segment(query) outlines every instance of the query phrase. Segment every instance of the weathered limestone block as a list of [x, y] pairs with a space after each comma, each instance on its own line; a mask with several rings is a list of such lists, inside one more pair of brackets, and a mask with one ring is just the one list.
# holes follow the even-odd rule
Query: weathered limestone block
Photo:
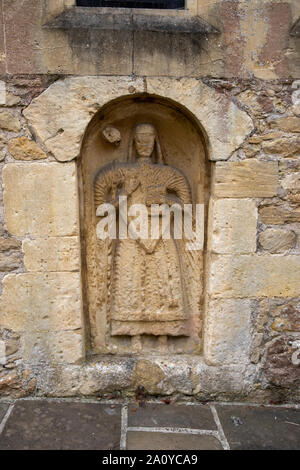
[[271, 253], [282, 253], [293, 248], [296, 238], [296, 234], [292, 231], [276, 229], [271, 229], [267, 229], [259, 235], [259, 243], [262, 248], [267, 251]]
[[5, 166], [3, 170], [4, 194], [4, 206], [7, 231], [17, 236], [23, 236], [27, 234], [39, 237], [48, 236], [69, 236], [78, 234], [78, 203], [76, 177], [76, 169], [74, 163], [62, 165], [55, 163], [42, 164], [38, 163], [12, 163]]
[[213, 193], [215, 197], [244, 198], [271, 197], [277, 195], [278, 179], [278, 162], [264, 162], [252, 159], [239, 162], [217, 162], [214, 169], [213, 182]]
[[285, 137], [263, 142], [262, 147], [266, 154], [276, 155], [280, 155], [284, 157], [294, 156], [300, 154], [300, 137]]
[[13, 355], [18, 351], [19, 347], [19, 341], [15, 339], [11, 339], [6, 341], [6, 356], [8, 357]]
[[216, 253], [250, 253], [256, 251], [257, 213], [257, 209], [255, 201], [250, 199], [219, 199], [211, 201], [209, 212], [209, 227], [208, 232], [209, 234], [208, 249]]
[[[145, 91], [143, 80], [139, 78], [134, 80], [130, 77], [73, 77], [55, 82], [43, 93], [31, 103], [24, 113], [30, 125], [49, 151], [60, 161], [70, 161], [79, 155], [82, 136], [93, 114], [111, 100], [133, 92], [138, 93]], [[210, 145], [210, 159], [215, 160], [225, 160], [238, 148], [253, 129], [253, 124], [251, 118], [237, 107], [229, 98], [195, 79], [147, 78], [147, 92], [175, 100], [195, 114], [208, 134]]]
[[110, 356], [110, 357], [99, 362], [96, 365], [92, 363], [86, 364], [82, 371], [82, 381], [78, 381], [80, 388], [80, 393], [89, 395], [91, 389], [97, 390], [101, 392], [106, 391], [110, 391], [114, 392], [117, 390], [121, 390], [125, 388], [129, 389], [132, 382], [135, 362], [134, 357], [126, 357], [121, 363], [118, 357], [114, 357]]
[[297, 191], [293, 192], [289, 192], [289, 193], [285, 199], [291, 203], [292, 204], [300, 204], [300, 191]]
[[0, 82], [0, 105], [5, 105], [6, 99], [6, 82], [2, 80]]
[[7, 272], [9, 272], [19, 268], [22, 262], [22, 258], [20, 253], [16, 252], [13, 252], [8, 254], [6, 253], [0, 253], [0, 271]]
[[298, 133], [300, 133], [300, 118], [295, 116], [292, 116], [288, 117], [283, 117], [271, 120], [269, 123], [271, 128], [276, 128], [281, 130], [285, 132]]
[[280, 159], [279, 162], [279, 168], [280, 174], [284, 176], [289, 174], [292, 172], [296, 171], [300, 171], [300, 161], [299, 159], [291, 158], [287, 158], [285, 159]]
[[48, 332], [39, 332], [41, 333], [31, 332], [25, 333], [22, 337], [21, 343], [23, 360], [31, 364], [52, 363], [64, 363], [75, 364], [81, 362], [83, 358], [83, 349], [82, 330], [76, 330], [74, 331], [58, 331], [54, 333]]
[[[84, 370], [81, 365], [67, 364], [51, 365], [53, 364], [47, 366], [48, 376], [52, 375], [56, 378], [50, 382], [45, 372], [43, 374], [43, 369], [39, 370], [38, 365], [31, 367], [35, 370], [38, 387], [38, 393], [44, 394], [50, 397], [57, 396], [61, 397], [78, 396], [80, 395], [80, 387], [83, 381], [83, 387], [85, 384], [85, 390], [88, 390], [88, 393], [83, 393], [86, 395], [90, 395], [102, 392], [100, 381], [95, 387], [91, 386], [89, 381], [87, 382], [85, 376], [82, 381], [82, 378]], [[41, 393], [41, 386], [43, 390]]]
[[20, 103], [21, 100], [20, 97], [16, 96], [11, 93], [8, 92], [6, 88], [6, 82], [1, 80], [0, 83], [0, 105], [7, 106], [7, 107], [14, 106]]
[[[20, 359], [19, 349], [20, 345], [19, 339], [20, 339], [19, 335], [12, 331], [4, 328], [0, 328], [0, 365], [5, 365], [6, 369], [11, 369], [16, 367], [16, 360]], [[1, 323], [1, 318], [0, 321]], [[0, 375], [1, 377], [1, 372]]]
[[257, 364], [259, 361], [261, 357], [262, 352], [262, 348], [261, 346], [263, 341], [264, 333], [256, 332], [254, 332], [252, 339], [250, 355], [250, 359], [252, 363]]
[[295, 104], [291, 107], [291, 111], [298, 117], [300, 116], [300, 104], [298, 103], [299, 104]]
[[8, 92], [6, 93], [5, 106], [10, 107], [12, 107], [20, 104], [21, 100], [21, 98], [20, 97]]
[[165, 377], [164, 373], [160, 366], [150, 361], [145, 360], [141, 360], [136, 363], [134, 371], [134, 380], [136, 387], [143, 386], [148, 393], [159, 393], [158, 385]]
[[144, 92], [143, 78], [133, 79], [130, 77], [73, 77], [57, 81], [31, 103], [29, 107], [24, 111], [24, 115], [48, 150], [60, 161], [69, 161], [75, 158], [79, 155], [81, 142], [85, 129], [92, 117], [103, 105], [111, 100], [123, 95], [129, 95], [131, 86], [137, 92]]
[[171, 356], [167, 362], [162, 358], [153, 359], [153, 363], [161, 368], [166, 377], [158, 384], [161, 394], [166, 394], [168, 395], [178, 391], [180, 393], [191, 395], [193, 393], [192, 370], [193, 365], [198, 362], [199, 364], [199, 356], [197, 356], [197, 360], [192, 359], [191, 361], [187, 361], [187, 356], [184, 357], [180, 356]]
[[268, 132], [259, 137], [260, 139], [261, 140], [266, 141], [270, 141], [270, 140], [274, 141], [274, 140], [282, 137], [282, 132], [278, 131], [270, 131], [272, 132]]
[[0, 366], [6, 364], [6, 343], [4, 341], [0, 340]]
[[25, 385], [27, 393], [29, 394], [33, 394], [35, 392], [36, 386], [36, 382], [37, 384], [36, 378], [31, 378], [33, 379], [28, 380], [26, 385]]
[[265, 116], [266, 114], [274, 112], [274, 106], [271, 98], [267, 96], [263, 96], [259, 95], [251, 89], [247, 89], [238, 95], [237, 98], [241, 105], [247, 108], [247, 110], [256, 116], [260, 118]]
[[[211, 367], [205, 363], [202, 357], [192, 356], [177, 357], [169, 355], [168, 360], [152, 357], [148, 357], [144, 365], [146, 369], [142, 370], [144, 359], [137, 359], [133, 357], [118, 357], [102, 358], [87, 364], [52, 364], [45, 367], [43, 363], [30, 364], [30, 368], [34, 373], [37, 380], [37, 392], [39, 396], [45, 396], [60, 397], [64, 396], [97, 395], [118, 390], [126, 392], [136, 392], [137, 384], [143, 387], [144, 375], [147, 382], [145, 389], [149, 387], [157, 394], [166, 395], [181, 393], [189, 395], [197, 395], [199, 399], [211, 397], [235, 398], [243, 396], [243, 391], [247, 393], [253, 385], [256, 375], [256, 367], [251, 365], [239, 364], [216, 366]], [[154, 373], [151, 384], [151, 368]], [[143, 399], [142, 392], [139, 398]]]
[[15, 238], [11, 237], [9, 238], [1, 237], [0, 240], [0, 251], [3, 251], [16, 250], [21, 248], [21, 242]]
[[257, 155], [260, 150], [260, 145], [256, 145], [253, 144], [249, 145], [244, 145], [242, 149], [245, 154], [247, 158], [251, 158]]
[[248, 363], [251, 343], [251, 305], [252, 301], [248, 299], [210, 299], [205, 318], [204, 355], [206, 362], [211, 365], [236, 364]]
[[47, 156], [34, 141], [31, 140], [24, 136], [10, 140], [8, 144], [8, 150], [11, 155], [17, 160], [38, 160], [47, 158]]
[[232, 298], [241, 297], [250, 297], [255, 298], [267, 296], [268, 297], [293, 297], [299, 295], [300, 275], [300, 267], [299, 256], [295, 255], [253, 255], [238, 255], [234, 256], [226, 255], [212, 255], [209, 277], [209, 293], [216, 297]]
[[[113, 392], [117, 390], [130, 389], [135, 361], [132, 357], [126, 358], [122, 361], [112, 355], [109, 359], [103, 359], [100, 361], [84, 364], [85, 365], [60, 364], [47, 367], [46, 373], [44, 368], [39, 368], [38, 364], [33, 368], [36, 372], [39, 392], [42, 395], [61, 397], [82, 395], [86, 396], [95, 395], [101, 395], [106, 392]], [[49, 376], [53, 378], [49, 380]]]
[[279, 332], [284, 332], [288, 331], [293, 332], [300, 332], [300, 302], [296, 300], [297, 301], [291, 301], [286, 304], [282, 305], [278, 307], [273, 307], [271, 312], [275, 317], [274, 321], [272, 325], [272, 329]]
[[3, 396], [15, 397], [24, 396], [25, 394], [22, 389], [22, 383], [19, 377], [17, 372], [14, 370], [6, 370], [2, 372], [4, 373], [0, 373], [0, 394]]
[[4, 161], [6, 156], [6, 151], [5, 153], [4, 148], [6, 144], [6, 138], [4, 136], [0, 136], [0, 162]]
[[253, 129], [253, 123], [248, 114], [238, 108], [225, 94], [221, 94], [217, 91], [209, 87], [197, 79], [184, 78], [175, 80], [171, 78], [163, 77], [159, 78], [151, 77], [147, 79], [147, 89], [148, 93], [162, 96], [178, 102], [194, 113], [208, 135], [210, 150], [210, 160], [227, 160], [233, 152], [240, 146]]
[[300, 339], [296, 342], [296, 337], [292, 336], [279, 336], [270, 342], [267, 346], [264, 370], [268, 381], [278, 386], [287, 387], [295, 386], [299, 387], [300, 381], [299, 366], [300, 362], [298, 358], [300, 354], [298, 353], [299, 349]]
[[14, 344], [14, 345], [18, 344], [20, 337], [17, 333], [11, 330], [0, 327], [0, 339], [3, 340], [6, 344], [7, 345]]
[[236, 397], [240, 395], [245, 387], [250, 389], [251, 378], [250, 381], [245, 373], [245, 364], [236, 364], [216, 366], [211, 367], [202, 360], [197, 360], [192, 370], [191, 378], [194, 384], [193, 393], [203, 397], [204, 399], [211, 394], [216, 397], [220, 398], [225, 397], [232, 396]]
[[75, 330], [82, 328], [81, 307], [81, 292], [80, 277], [79, 273], [63, 273], [28, 273], [15, 275], [11, 274], [6, 276], [3, 281], [3, 292], [1, 300], [0, 309], [1, 326], [17, 332], [26, 331], [38, 332], [45, 331]]
[[286, 190], [294, 192], [299, 192], [300, 190], [300, 172], [297, 172], [287, 175], [283, 178], [281, 183], [283, 188]]
[[78, 237], [53, 237], [45, 239], [41, 238], [34, 240], [23, 240], [24, 264], [27, 271], [45, 271], [50, 272], [79, 271], [80, 258], [79, 247], [79, 241]]
[[5, 110], [1, 111], [0, 112], [0, 128], [12, 132], [18, 132], [21, 130], [21, 126], [19, 118], [10, 112]]
[[260, 207], [259, 212], [261, 219], [264, 224], [277, 225], [281, 225], [285, 223], [289, 223], [300, 222], [300, 207], [292, 207], [285, 203], [281, 203], [277, 204], [272, 204]]
[[257, 145], [261, 143], [261, 136], [257, 135], [252, 135], [254, 136], [249, 137], [248, 142], [249, 144], [257, 146], [255, 145]]
[[3, 150], [3, 149], [7, 143], [7, 137], [5, 135], [1, 135], [0, 138], [0, 149]]

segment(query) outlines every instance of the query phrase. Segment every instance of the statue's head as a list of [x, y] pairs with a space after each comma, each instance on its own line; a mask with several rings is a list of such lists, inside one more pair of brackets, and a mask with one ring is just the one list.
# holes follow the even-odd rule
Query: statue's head
[[152, 124], [141, 124], [136, 127], [134, 135], [134, 140], [136, 151], [137, 156], [141, 158], [147, 158], [151, 157], [154, 149], [156, 138], [156, 130]]
[[140, 159], [145, 158], [151, 158], [153, 163], [164, 164], [164, 159], [162, 153], [158, 135], [156, 128], [152, 124], [148, 123], [142, 123], [137, 125], [134, 129], [130, 140], [129, 149], [129, 154], [128, 158], [130, 162], [134, 162], [138, 158]]

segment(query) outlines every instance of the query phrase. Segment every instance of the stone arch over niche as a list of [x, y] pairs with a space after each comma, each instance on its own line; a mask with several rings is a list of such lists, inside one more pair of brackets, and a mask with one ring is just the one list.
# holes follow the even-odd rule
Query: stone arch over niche
[[[194, 252], [185, 250], [183, 242], [176, 242], [177, 266], [172, 253], [172, 245], [162, 246], [164, 242], [160, 241], [154, 250], [146, 253], [142, 247], [137, 248], [137, 242], [133, 241], [123, 248], [123, 253], [118, 247], [119, 242], [110, 242], [97, 239], [96, 230], [99, 219], [96, 215], [95, 200], [95, 183], [101, 170], [114, 162], [114, 168], [128, 163], [128, 157], [133, 137], [133, 131], [139, 123], [150, 123], [155, 127], [164, 161], [163, 171], [166, 166], [184, 174], [190, 188], [192, 204], [201, 204], [203, 208], [203, 229], [206, 234], [206, 216], [209, 197], [210, 166], [208, 162], [207, 139], [200, 125], [191, 113], [172, 100], [143, 93], [121, 97], [112, 101], [101, 108], [92, 119], [86, 130], [83, 140], [78, 166], [80, 205], [83, 292], [83, 301], [87, 335], [88, 348], [92, 354], [114, 353], [118, 354], [143, 353], [200, 353], [202, 345], [202, 332], [204, 281], [204, 249], [206, 242], [206, 235], [200, 250]], [[149, 313], [152, 303], [169, 296], [163, 289], [169, 289], [172, 284], [176, 292], [181, 289], [184, 306], [175, 308], [174, 312], [164, 312], [164, 307], [159, 307], [162, 313], [155, 315], [155, 308]], [[126, 303], [128, 299], [135, 291], [137, 310], [128, 314], [112, 307], [115, 303], [113, 297], [123, 296], [122, 302]], [[109, 127], [117, 130], [117, 142], [109, 142], [102, 132]], [[118, 276], [118, 261], [121, 271], [127, 270], [130, 280], [127, 284], [123, 277], [116, 288]], [[163, 274], [157, 272], [157, 266], [164, 270], [164, 265], [168, 266], [169, 283], [163, 282], [166, 278]], [[129, 257], [123, 261], [121, 257], [127, 252]], [[143, 302], [144, 313], [139, 314]], [[152, 277], [143, 281], [141, 276]], [[153, 298], [147, 301], [153, 292]]]

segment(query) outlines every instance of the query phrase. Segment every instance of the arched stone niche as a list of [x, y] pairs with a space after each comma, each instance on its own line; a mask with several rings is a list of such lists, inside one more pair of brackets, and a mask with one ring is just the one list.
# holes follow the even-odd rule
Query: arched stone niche
[[[200, 353], [202, 330], [204, 275], [203, 263], [205, 242], [206, 212], [209, 196], [209, 166], [204, 133], [191, 113], [173, 101], [145, 94], [129, 95], [112, 101], [106, 105], [94, 116], [86, 130], [78, 163], [80, 203], [83, 297], [88, 349], [94, 354], [113, 353], [117, 354], [140, 353]], [[151, 123], [156, 130], [160, 148], [164, 161], [158, 172], [158, 185], [165, 181], [164, 170], [185, 176], [192, 203], [201, 205], [203, 212], [203, 243], [198, 251], [186, 251], [184, 241], [158, 242], [154, 250], [146, 251], [136, 240], [124, 241], [121, 250], [119, 240], [112, 242], [97, 239], [96, 230], [99, 219], [96, 215], [95, 186], [110, 165], [115, 162], [108, 170], [116, 175], [117, 168], [129, 168], [129, 153], [132, 146], [134, 130], [140, 123]], [[162, 306], [170, 302], [168, 290], [173, 285], [176, 290], [177, 307], [166, 312]], [[110, 126], [117, 131], [117, 141], [111, 141], [103, 133]], [[128, 297], [136, 295], [135, 312], [131, 312]], [[153, 186], [153, 178], [150, 174], [148, 183], [148, 188]], [[128, 304], [128, 316], [120, 307]], [[155, 302], [161, 303], [155, 316]], [[129, 279], [123, 278], [125, 270]], [[119, 308], [116, 299], [120, 297]], [[175, 247], [176, 255], [171, 251]]]

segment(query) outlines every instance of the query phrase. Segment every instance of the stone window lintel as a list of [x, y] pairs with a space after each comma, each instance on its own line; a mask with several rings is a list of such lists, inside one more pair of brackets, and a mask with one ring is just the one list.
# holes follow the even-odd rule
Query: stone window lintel
[[48, 17], [43, 27], [54, 29], [87, 29], [91, 28], [105, 30], [153, 31], [154, 32], [208, 34], [215, 34], [220, 32], [216, 28], [198, 16], [188, 10], [165, 10], [110, 8], [92, 7], [88, 8], [84, 7], [68, 6], [55, 16]]

